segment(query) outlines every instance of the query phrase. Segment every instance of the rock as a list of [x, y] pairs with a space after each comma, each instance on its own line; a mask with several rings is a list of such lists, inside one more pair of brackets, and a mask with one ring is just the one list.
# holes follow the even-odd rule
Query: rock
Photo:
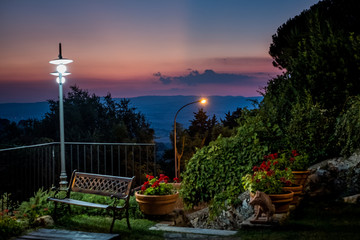
[[351, 156], [347, 158], [343, 158], [343, 157], [326, 160], [310, 167], [311, 173], [307, 180], [305, 191], [307, 195], [314, 197], [329, 195], [333, 195], [337, 197], [341, 197], [356, 194], [360, 192], [360, 157], [359, 153], [356, 153]]
[[222, 210], [220, 214], [212, 220], [210, 220], [209, 213], [209, 209], [205, 208], [196, 212], [186, 215], [192, 227], [199, 228], [215, 229], [226, 230], [235, 230], [240, 228], [240, 224], [246, 219], [253, 215], [254, 212], [252, 206], [249, 205], [250, 197], [249, 192], [245, 192], [240, 194], [238, 198], [239, 200], [239, 204], [235, 206], [227, 206], [226, 210]]
[[44, 215], [46, 216], [42, 216], [36, 219], [35, 219], [34, 223], [36, 226], [49, 227], [54, 226], [54, 222], [53, 218], [49, 215]]
[[344, 202], [348, 203], [357, 204], [355, 203], [360, 203], [360, 194], [355, 194], [357, 195], [349, 196], [343, 198]]

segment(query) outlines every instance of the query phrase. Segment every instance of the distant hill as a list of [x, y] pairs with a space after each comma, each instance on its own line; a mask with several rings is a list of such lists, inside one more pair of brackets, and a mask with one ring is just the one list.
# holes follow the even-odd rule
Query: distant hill
[[[188, 103], [198, 100], [200, 98], [196, 96], [142, 96], [140, 97], [129, 98], [132, 106], [145, 115], [146, 119], [151, 123], [151, 127], [154, 128], [157, 139], [156, 142], [170, 143], [169, 134], [173, 127], [174, 118], [177, 111], [183, 106]], [[212, 117], [215, 114], [218, 120], [223, 119], [226, 113], [235, 111], [239, 107], [243, 108], [246, 107], [250, 109], [253, 108], [251, 100], [256, 100], [261, 101], [262, 97], [223, 96], [212, 96], [207, 97], [208, 103], [204, 106], [199, 103], [190, 105], [180, 111], [177, 117], [177, 122], [182, 124], [187, 128], [190, 124], [190, 120], [192, 120], [195, 112], [197, 112], [199, 108], [203, 108], [206, 112], [208, 116]], [[37, 102], [35, 103], [6, 103], [0, 104], [0, 118], [4, 118], [17, 122], [21, 120], [32, 118], [33, 119], [42, 119], [49, 110], [48, 102]], [[119, 100], [121, 99], [114, 98], [114, 100]]]

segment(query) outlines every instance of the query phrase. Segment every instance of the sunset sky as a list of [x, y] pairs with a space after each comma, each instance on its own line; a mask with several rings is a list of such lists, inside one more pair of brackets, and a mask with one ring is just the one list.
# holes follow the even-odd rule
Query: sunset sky
[[277, 28], [291, 18], [318, 2], [318, 0], [217, 0], [64, 0], [60, 1], [42, 0], [0, 0], [0, 103], [45, 101], [58, 98], [58, 86], [54, 77], [50, 75], [56, 68], [48, 62], [58, 57], [58, 43], [62, 42], [63, 56], [75, 61], [67, 67], [71, 73], [64, 86], [66, 92], [72, 84], [102, 97], [110, 92], [113, 97], [130, 97], [148, 95], [194, 95], [203, 96], [214, 95], [257, 96], [260, 88], [265, 86], [267, 81], [281, 72], [272, 66], [272, 60], [268, 53], [272, 35], [276, 33]]

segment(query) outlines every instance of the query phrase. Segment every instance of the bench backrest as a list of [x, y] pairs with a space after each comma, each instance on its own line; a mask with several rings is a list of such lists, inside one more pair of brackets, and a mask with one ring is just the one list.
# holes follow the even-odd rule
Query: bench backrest
[[127, 198], [130, 194], [132, 182], [135, 177], [130, 178], [124, 177], [94, 174], [90, 173], [76, 172], [74, 170], [70, 184], [71, 191], [76, 192], [95, 194], [105, 196], [113, 196], [119, 198]]

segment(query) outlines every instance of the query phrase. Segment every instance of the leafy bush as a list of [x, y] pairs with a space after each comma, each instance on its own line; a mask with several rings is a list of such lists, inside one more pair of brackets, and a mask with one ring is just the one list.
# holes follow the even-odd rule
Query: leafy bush
[[[241, 182], [241, 178], [252, 170], [252, 166], [258, 164], [260, 159], [272, 149], [272, 139], [280, 134], [278, 126], [272, 126], [262, 121], [259, 115], [251, 116], [249, 113], [245, 118], [241, 125], [238, 129], [238, 133], [234, 136], [229, 138], [220, 137], [215, 141], [211, 142], [208, 146], [198, 150], [192, 158], [188, 162], [186, 171], [182, 175], [183, 179], [182, 183], [181, 194], [186, 205], [191, 207], [202, 202], [209, 202], [213, 199], [212, 204], [219, 205], [224, 204], [224, 199], [233, 200], [240, 193], [244, 191]], [[217, 199], [222, 202], [218, 204]]]
[[28, 221], [31, 226], [34, 223], [35, 219], [41, 216], [51, 214], [53, 211], [54, 207], [55, 206], [48, 201], [47, 202], [47, 198], [51, 196], [52, 194], [50, 190], [44, 190], [41, 188], [35, 193], [34, 197], [32, 197], [27, 201], [22, 202], [18, 209], [20, 217], [24, 217], [29, 220]]
[[289, 148], [296, 149], [309, 155], [309, 164], [313, 164], [322, 160], [327, 157], [331, 157], [336, 155], [337, 149], [333, 146], [335, 145], [333, 136], [334, 130], [335, 119], [328, 110], [321, 109], [318, 104], [314, 104], [311, 96], [307, 94], [306, 100], [302, 103], [298, 103], [294, 105], [291, 111], [291, 118], [285, 130], [285, 134]]
[[352, 154], [360, 148], [360, 133], [359, 135], [360, 129], [360, 96], [355, 96], [348, 101], [347, 108], [345, 112], [339, 118], [337, 122], [335, 135], [339, 138], [337, 143], [342, 147], [341, 152], [342, 155], [348, 156]]
[[0, 206], [2, 207], [0, 213], [0, 240], [11, 238], [9, 237], [20, 235], [24, 230], [26, 226], [21, 222], [17, 221], [17, 217], [15, 216], [18, 212], [13, 209], [14, 204], [9, 197], [11, 195], [6, 193], [1, 196], [0, 201]]

